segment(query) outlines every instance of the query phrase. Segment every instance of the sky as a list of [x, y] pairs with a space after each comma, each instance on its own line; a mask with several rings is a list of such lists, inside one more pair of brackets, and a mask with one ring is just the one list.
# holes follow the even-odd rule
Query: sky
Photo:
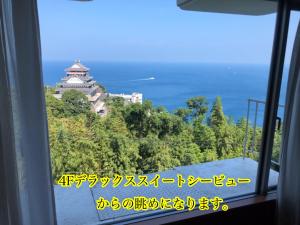
[[[42, 56], [44, 61], [72, 61], [78, 58], [85, 61], [150, 62], [190, 62], [213, 63], [236, 63], [269, 64], [270, 62], [275, 22], [275, 14], [260, 16], [231, 15], [225, 14], [184, 11], [177, 7], [176, 0], [98, 0], [87, 2], [79, 2], [68, 0], [38, 0], [42, 48]], [[299, 13], [293, 13], [291, 18], [289, 40], [287, 51], [287, 61], [289, 61], [293, 41], [299, 18]]]

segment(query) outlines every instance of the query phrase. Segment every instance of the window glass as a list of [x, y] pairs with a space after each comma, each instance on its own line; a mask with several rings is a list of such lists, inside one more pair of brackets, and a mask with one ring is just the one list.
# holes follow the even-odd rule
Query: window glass
[[[284, 119], [284, 110], [287, 85], [291, 59], [293, 48], [294, 41], [297, 30], [297, 28], [299, 21], [299, 16], [300, 16], [299, 12], [292, 11], [291, 13], [290, 22], [287, 45], [284, 70], [281, 88], [280, 95], [280, 105], [278, 109], [278, 115], [277, 128], [275, 134], [274, 140], [272, 157], [271, 166], [271, 174], [274, 170], [279, 172], [280, 168], [280, 158], [281, 150], [282, 136], [282, 132], [283, 128], [282, 123]], [[276, 188], [276, 184], [275, 186], [273, 182], [270, 177], [269, 181], [269, 185], [272, 189]]]
[[[98, 221], [110, 223], [134, 219], [169, 211], [183, 210], [182, 206], [189, 208], [207, 210], [206, 206], [213, 207], [209, 200], [219, 197], [225, 200], [255, 192], [258, 155], [260, 145], [275, 19], [275, 15], [249, 16], [218, 14], [184, 11], [178, 8], [173, 0], [159, 1], [122, 0], [104, 1], [62, 1], [44, 0], [39, 3], [44, 78], [48, 118], [50, 147], [58, 224], [92, 224]], [[269, 185], [276, 185], [279, 172], [273, 167]]]

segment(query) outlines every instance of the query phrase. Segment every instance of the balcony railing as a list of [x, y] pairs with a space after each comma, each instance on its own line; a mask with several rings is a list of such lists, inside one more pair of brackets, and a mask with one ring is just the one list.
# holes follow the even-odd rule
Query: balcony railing
[[[247, 118], [245, 136], [243, 148], [243, 158], [245, 158], [247, 154], [248, 153], [252, 154], [252, 156], [256, 157], [259, 152], [259, 149], [257, 149], [256, 141], [257, 135], [258, 120], [262, 120], [263, 119], [263, 115], [259, 115], [259, 114], [264, 107], [265, 103], [266, 102], [254, 99], [248, 99]], [[271, 162], [274, 167], [279, 169], [280, 163], [279, 165], [279, 161], [273, 160]], [[251, 126], [250, 117], [252, 116], [251, 113], [253, 113], [253, 108], [251, 107], [254, 107], [254, 117], [253, 123]], [[278, 130], [281, 129], [281, 118], [277, 116], [278, 120]], [[279, 104], [279, 108], [284, 108], [284, 105]], [[250, 133], [250, 128], [252, 126], [252, 133]], [[248, 145], [249, 141], [251, 141], [251, 142], [250, 146]]]

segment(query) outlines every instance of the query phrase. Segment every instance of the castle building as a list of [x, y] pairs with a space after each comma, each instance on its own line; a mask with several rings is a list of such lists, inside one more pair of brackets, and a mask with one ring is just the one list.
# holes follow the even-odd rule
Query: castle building
[[143, 94], [135, 92], [130, 95], [122, 94], [118, 94], [104, 93], [101, 87], [100, 87], [89, 73], [90, 69], [81, 64], [79, 60], [76, 60], [74, 64], [70, 67], [65, 69], [66, 75], [62, 78], [60, 83], [58, 83], [55, 92], [54, 97], [61, 99], [64, 92], [70, 90], [77, 90], [85, 94], [91, 104], [91, 110], [101, 115], [106, 115], [108, 110], [105, 105], [105, 98], [110, 97], [121, 97], [128, 103], [142, 103]]
[[65, 68], [66, 75], [57, 86], [56, 93], [58, 95], [62, 95], [65, 91], [73, 89], [80, 91], [86, 95], [91, 97], [98, 93], [96, 92], [101, 92], [99, 87], [96, 85], [96, 81], [89, 75], [89, 68], [88, 68], [81, 64], [79, 60], [77, 60], [72, 66], [66, 69]]
[[70, 67], [65, 69], [66, 76], [62, 78], [60, 83], [57, 84], [56, 93], [55, 91], [54, 97], [61, 99], [62, 95], [64, 92], [72, 89], [77, 90], [85, 94], [90, 102], [92, 106], [92, 110], [98, 113], [104, 113], [105, 109], [103, 100], [105, 97], [105, 95], [101, 89], [96, 83], [92, 76], [90, 76], [89, 72], [89, 68], [85, 67], [84, 65], [80, 63], [80, 60], [76, 60], [74, 64]]

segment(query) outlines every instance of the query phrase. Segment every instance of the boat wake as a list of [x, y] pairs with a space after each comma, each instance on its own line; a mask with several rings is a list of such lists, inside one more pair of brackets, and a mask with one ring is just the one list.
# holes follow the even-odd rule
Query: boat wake
[[130, 81], [144, 81], [155, 80], [155, 77], [150, 77], [148, 78], [144, 78], [132, 80]]

